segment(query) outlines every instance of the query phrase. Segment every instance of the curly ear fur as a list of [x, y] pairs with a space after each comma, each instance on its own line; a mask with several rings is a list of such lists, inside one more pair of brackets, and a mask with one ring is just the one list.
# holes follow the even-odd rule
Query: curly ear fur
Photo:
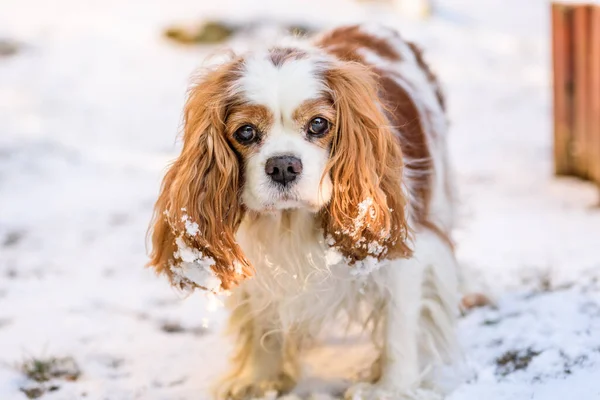
[[367, 257], [382, 258], [408, 257], [411, 253], [408, 243], [410, 235], [406, 220], [406, 200], [401, 185], [403, 164], [402, 155], [398, 140], [391, 130], [377, 95], [377, 83], [371, 71], [360, 63], [346, 62], [329, 70], [324, 75], [337, 111], [336, 129], [328, 169], [334, 186], [332, 198], [327, 208], [322, 213], [322, 222], [327, 241], [353, 263]]
[[224, 136], [224, 122], [228, 107], [233, 100], [229, 88], [239, 72], [239, 62], [233, 62], [210, 72], [195, 86], [191, 88], [184, 112], [183, 150], [171, 166], [163, 180], [160, 195], [155, 206], [152, 224], [152, 247], [149, 265], [154, 267], [158, 273], [166, 273], [174, 285], [183, 288], [193, 283], [177, 274], [179, 262], [184, 261], [179, 247], [185, 246], [199, 254], [220, 280], [222, 289], [230, 289], [255, 272], [233, 237], [245, 213], [239, 195], [241, 183], [239, 160]]

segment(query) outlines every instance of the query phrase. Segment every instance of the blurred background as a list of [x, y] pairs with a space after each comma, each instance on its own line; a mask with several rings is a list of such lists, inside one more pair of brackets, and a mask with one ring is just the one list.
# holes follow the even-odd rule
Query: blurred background
[[[479, 309], [461, 318], [458, 329], [471, 373], [469, 381], [458, 387], [450, 400], [545, 399], [594, 399], [600, 397], [600, 298], [597, 282], [600, 270], [600, 214], [598, 188], [591, 183], [554, 176], [553, 151], [550, 7], [548, 0], [433, 0], [426, 8], [411, 1], [303, 0], [144, 0], [2, 0], [0, 7], [0, 399], [208, 399], [209, 384], [224, 368], [230, 344], [221, 332], [226, 315], [219, 300], [197, 294], [184, 298], [143, 266], [146, 262], [145, 234], [166, 164], [178, 154], [181, 112], [189, 79], [205, 58], [225, 47], [241, 50], [267, 42], [282, 31], [309, 34], [339, 24], [369, 21], [392, 26], [425, 49], [425, 56], [442, 81], [448, 102], [451, 126], [449, 143], [460, 197], [460, 218], [455, 237], [459, 260], [472, 278], [473, 286], [493, 296], [497, 306]], [[307, 359], [306, 378], [297, 393], [325, 399], [335, 396], [361, 372], [363, 355], [341, 350], [344, 342], [317, 349]]]

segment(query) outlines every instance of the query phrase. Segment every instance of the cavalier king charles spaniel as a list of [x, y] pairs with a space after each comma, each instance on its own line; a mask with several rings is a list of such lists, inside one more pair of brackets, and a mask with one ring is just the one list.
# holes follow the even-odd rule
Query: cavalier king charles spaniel
[[334, 29], [310, 40], [294, 40], [261, 50], [233, 56], [204, 71], [190, 91], [184, 112], [183, 149], [164, 177], [151, 228], [152, 246], [150, 265], [181, 289], [200, 288], [214, 293], [227, 292], [231, 309], [230, 328], [236, 342], [230, 373], [217, 388], [217, 399], [252, 399], [273, 391], [284, 394], [292, 389], [300, 376], [299, 358], [306, 343], [327, 329], [353, 322], [368, 330], [378, 353], [370, 381], [353, 385], [346, 394], [351, 399], [439, 399], [443, 389], [436, 378], [455, 357], [454, 321], [458, 311], [457, 269], [450, 234], [453, 222], [452, 186], [446, 155], [447, 122], [439, 84], [415, 45], [402, 39], [395, 30], [372, 26], [353, 26]]

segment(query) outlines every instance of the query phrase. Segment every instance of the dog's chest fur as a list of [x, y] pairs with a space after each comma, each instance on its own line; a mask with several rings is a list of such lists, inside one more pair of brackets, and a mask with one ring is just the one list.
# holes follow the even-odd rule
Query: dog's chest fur
[[384, 299], [385, 275], [386, 268], [379, 269], [366, 276], [355, 275], [353, 268], [344, 261], [340, 254], [330, 248], [325, 242], [322, 229], [314, 215], [306, 211], [296, 210], [245, 218], [238, 232], [238, 240], [250, 260], [256, 268], [256, 275], [241, 286], [250, 295], [254, 309], [277, 314], [275, 319], [281, 323], [284, 328], [296, 325], [311, 325], [304, 327], [316, 333], [327, 322], [343, 314], [351, 320], [357, 321], [366, 318], [372, 309], [379, 306]]

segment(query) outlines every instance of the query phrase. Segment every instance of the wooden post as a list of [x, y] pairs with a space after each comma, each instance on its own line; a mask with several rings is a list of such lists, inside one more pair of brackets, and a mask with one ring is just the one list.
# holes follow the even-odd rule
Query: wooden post
[[554, 99], [554, 145], [555, 171], [557, 175], [571, 175], [594, 181], [600, 186], [600, 5], [596, 4], [553, 2], [552, 7], [552, 40]]
[[590, 129], [591, 137], [589, 154], [590, 158], [591, 177], [596, 183], [600, 185], [600, 6], [594, 6], [591, 10], [590, 22], [591, 26], [590, 61], [590, 71], [591, 75], [590, 84]]
[[572, 142], [573, 134], [572, 130], [573, 110], [573, 87], [572, 42], [572, 8], [566, 5], [554, 3], [552, 7], [552, 42], [554, 94], [554, 144], [555, 174], [560, 175], [569, 175], [574, 173], [572, 154]]
[[588, 137], [589, 133], [588, 126], [588, 113], [590, 93], [588, 67], [590, 34], [589, 23], [589, 7], [584, 5], [580, 5], [575, 7], [573, 14], [574, 42], [574, 125], [573, 155], [575, 171], [578, 176], [585, 179], [589, 178], [589, 164], [588, 149], [589, 144]]

